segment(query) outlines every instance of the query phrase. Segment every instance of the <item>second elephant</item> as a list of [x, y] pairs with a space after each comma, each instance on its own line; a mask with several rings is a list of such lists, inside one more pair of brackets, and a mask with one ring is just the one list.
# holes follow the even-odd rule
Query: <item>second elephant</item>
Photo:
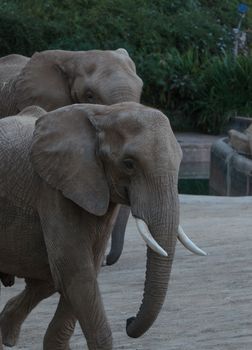
[[139, 102], [142, 89], [142, 81], [136, 73], [135, 65], [125, 49], [119, 49], [114, 51], [104, 51], [100, 50], [80, 51], [51, 50], [35, 53], [31, 58], [19, 55], [11, 55], [0, 58], [0, 118], [19, 113], [22, 109], [31, 105], [36, 105], [41, 107], [48, 111], [67, 105], [78, 103], [98, 103], [108, 105], [120, 102], [128, 101]]

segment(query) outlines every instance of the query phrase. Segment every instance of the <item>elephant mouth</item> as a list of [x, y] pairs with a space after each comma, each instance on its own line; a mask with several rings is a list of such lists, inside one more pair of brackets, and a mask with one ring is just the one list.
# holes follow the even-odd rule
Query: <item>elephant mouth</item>
[[[159, 255], [165, 257], [169, 256], [165, 250], [164, 250], [154, 238], [146, 222], [135, 214], [133, 212], [132, 214], [135, 220], [138, 231], [140, 235], [148, 247]], [[185, 233], [181, 225], [178, 225], [177, 238], [186, 249], [197, 255], [204, 256], [208, 254], [197, 246]], [[131, 206], [130, 199], [130, 193], [128, 187], [124, 186], [121, 191], [116, 191], [117, 195], [121, 200], [121, 204]]]
[[127, 187], [118, 188], [114, 187], [112, 187], [112, 194], [111, 198], [114, 199], [115, 202], [123, 205], [130, 206], [130, 197], [129, 192], [127, 188]]
[[127, 205], [130, 205], [130, 198], [129, 191], [127, 187], [124, 187], [124, 196], [123, 196], [125, 200], [127, 203]]
[[[153, 237], [147, 225], [144, 220], [141, 219], [134, 216], [136, 223], [137, 228], [140, 235], [150, 249], [151, 249], [161, 256], [166, 257], [168, 256], [167, 252], [163, 249]], [[180, 224], [178, 227], [177, 239], [181, 242], [184, 247], [196, 255], [205, 256], [207, 255], [207, 253], [198, 247], [185, 233]]]

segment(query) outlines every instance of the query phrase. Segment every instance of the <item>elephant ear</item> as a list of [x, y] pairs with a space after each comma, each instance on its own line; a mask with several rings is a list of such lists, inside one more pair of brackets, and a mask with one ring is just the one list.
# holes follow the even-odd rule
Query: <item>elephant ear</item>
[[60, 190], [64, 196], [71, 200], [84, 209], [93, 214], [98, 215], [104, 215], [107, 210], [109, 202], [109, 190], [102, 164], [96, 154], [96, 132], [95, 128], [89, 119], [90, 117], [84, 107], [73, 105], [48, 113], [37, 120], [35, 128], [31, 153], [31, 161], [36, 172], [50, 185], [54, 188]]
[[129, 55], [126, 49], [122, 48], [119, 48], [115, 51], [125, 56], [129, 57]]
[[17, 106], [19, 110], [30, 105], [37, 105], [48, 111], [50, 111], [66, 105], [72, 104], [71, 94], [68, 82], [68, 79], [60, 64], [60, 53], [56, 51], [45, 51], [43, 52], [34, 54], [23, 69], [16, 83], [17, 102]]
[[18, 116], [31, 117], [38, 118], [43, 115], [46, 114], [46, 111], [40, 107], [36, 106], [29, 106], [25, 108], [22, 111], [17, 114]]
[[127, 64], [134, 73], [136, 73], [136, 68], [135, 64], [130, 57], [126, 49], [122, 48], [118, 48], [120, 49], [115, 50], [115, 53], [119, 54], [121, 57], [122, 58], [123, 58], [125, 63], [127, 63]]

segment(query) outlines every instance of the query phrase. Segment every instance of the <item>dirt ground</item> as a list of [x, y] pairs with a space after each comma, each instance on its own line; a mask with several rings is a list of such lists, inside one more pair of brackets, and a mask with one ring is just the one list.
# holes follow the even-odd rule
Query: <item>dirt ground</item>
[[[151, 329], [142, 337], [138, 339], [130, 339], [125, 332], [125, 324], [128, 317], [134, 316], [139, 307], [142, 294], [145, 266], [145, 246], [138, 234], [132, 218], [128, 225], [124, 252], [119, 262], [112, 267], [103, 268], [99, 279], [105, 306], [112, 328], [114, 340], [114, 349], [137, 350], [252, 350], [252, 197], [235, 198], [223, 197], [181, 196], [181, 224], [189, 236], [202, 248], [208, 253], [208, 257], [199, 257], [193, 255], [178, 243], [168, 294], [162, 312]], [[25, 350], [42, 350], [42, 343], [43, 335], [56, 307], [59, 298], [55, 295], [40, 304], [32, 313], [24, 324], [18, 345], [12, 349]], [[19, 279], [13, 288], [2, 288], [1, 306], [23, 288], [23, 282]], [[72, 350], [87, 349], [84, 338], [78, 326], [71, 342]]]

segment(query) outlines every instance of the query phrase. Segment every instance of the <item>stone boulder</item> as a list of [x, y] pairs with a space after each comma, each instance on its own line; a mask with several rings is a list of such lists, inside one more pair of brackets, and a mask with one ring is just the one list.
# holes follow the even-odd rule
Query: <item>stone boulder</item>
[[252, 123], [244, 132], [244, 133], [233, 129], [229, 130], [228, 134], [229, 136], [229, 141], [231, 145], [238, 153], [243, 154], [250, 156], [252, 156]]

